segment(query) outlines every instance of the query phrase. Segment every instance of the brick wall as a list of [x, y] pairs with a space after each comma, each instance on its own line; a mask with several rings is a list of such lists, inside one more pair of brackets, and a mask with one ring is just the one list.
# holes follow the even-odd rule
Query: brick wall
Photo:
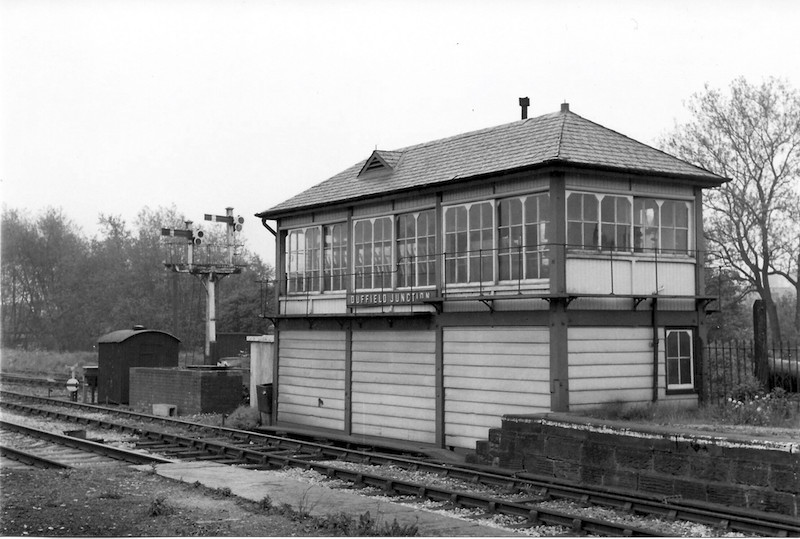
[[152, 413], [152, 404], [173, 404], [177, 406], [177, 413], [181, 415], [201, 413], [230, 413], [242, 403], [242, 374], [239, 370], [211, 369], [130, 368], [130, 404], [134, 409]]
[[561, 414], [545, 414], [528, 416], [504, 416], [501, 429], [491, 429], [488, 441], [477, 443], [476, 460], [507, 468], [522, 469], [531, 473], [590, 485], [620, 488], [671, 498], [689, 499], [800, 517], [800, 442], [755, 441], [744, 437], [721, 437], [666, 428], [652, 428], [644, 425], [635, 429], [626, 425], [585, 420]]

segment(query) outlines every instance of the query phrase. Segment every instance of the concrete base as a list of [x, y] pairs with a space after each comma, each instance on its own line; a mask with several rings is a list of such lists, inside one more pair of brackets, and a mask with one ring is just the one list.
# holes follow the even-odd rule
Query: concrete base
[[156, 416], [163, 417], [174, 417], [176, 414], [177, 406], [172, 404], [152, 404], [152, 414]]

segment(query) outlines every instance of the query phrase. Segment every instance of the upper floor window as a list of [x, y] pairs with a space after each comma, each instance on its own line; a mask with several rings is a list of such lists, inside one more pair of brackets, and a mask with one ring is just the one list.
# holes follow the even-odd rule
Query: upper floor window
[[601, 219], [601, 240], [600, 244], [603, 249], [609, 249], [621, 251], [629, 251], [631, 244], [631, 203], [628, 197], [604, 195], [601, 199], [600, 204], [601, 210], [600, 215]]
[[660, 228], [661, 234], [661, 249], [667, 252], [687, 252], [689, 248], [689, 204], [683, 201], [665, 200], [662, 205], [661, 212], [661, 224]]
[[691, 248], [690, 219], [692, 203], [687, 201], [573, 192], [567, 197], [567, 242], [569, 247], [585, 249], [605, 249], [617, 251], [654, 252], [689, 254]]
[[320, 253], [321, 249], [320, 238], [320, 227], [316, 226], [301, 229], [297, 229], [289, 231], [286, 242], [286, 268], [289, 292], [301, 292], [318, 291], [320, 287]]
[[323, 250], [323, 266], [324, 286], [325, 290], [346, 290], [346, 281], [345, 276], [347, 272], [347, 243], [348, 239], [347, 235], [346, 226], [343, 222], [338, 224], [324, 225], [323, 230], [324, 241]]
[[488, 201], [444, 208], [445, 240], [445, 278], [447, 283], [465, 283], [494, 281], [494, 204]]
[[426, 210], [421, 212], [402, 214], [397, 216], [397, 287], [403, 287], [426, 286], [435, 284], [435, 268], [436, 222], [434, 210]]
[[347, 237], [344, 222], [321, 226], [313, 226], [289, 231], [286, 240], [286, 259], [287, 289], [288, 293], [308, 292], [326, 290], [343, 290], [347, 287], [344, 277], [347, 271]]
[[390, 288], [392, 283], [392, 260], [393, 220], [390, 216], [356, 221], [354, 227], [354, 261], [355, 289], [381, 289]]
[[543, 194], [502, 200], [498, 201], [498, 266], [499, 280], [511, 280], [544, 278], [548, 276], [546, 261], [546, 247], [548, 239], [549, 195]]
[[596, 195], [585, 193], [570, 193], [567, 200], [567, 242], [569, 247], [592, 249], [598, 246], [599, 229], [598, 218], [598, 199]]

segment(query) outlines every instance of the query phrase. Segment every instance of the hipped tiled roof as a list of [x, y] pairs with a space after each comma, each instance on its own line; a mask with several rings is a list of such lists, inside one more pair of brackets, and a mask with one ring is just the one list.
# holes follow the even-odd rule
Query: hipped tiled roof
[[719, 185], [726, 179], [590, 121], [562, 107], [562, 111], [391, 151], [377, 151], [394, 169], [387, 175], [359, 177], [366, 159], [313, 187], [257, 215], [270, 218], [301, 209], [365, 198], [509, 171], [548, 165], [573, 165], [681, 178], [705, 186]]

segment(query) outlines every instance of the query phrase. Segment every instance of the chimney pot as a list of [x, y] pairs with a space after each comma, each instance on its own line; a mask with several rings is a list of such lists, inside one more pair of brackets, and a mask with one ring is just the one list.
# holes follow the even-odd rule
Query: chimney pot
[[530, 103], [530, 101], [528, 97], [520, 97], [519, 100], [519, 104], [521, 108], [521, 119], [527, 119], [527, 109]]
[[561, 104], [561, 112], [569, 112], [569, 103], [565, 103], [567, 102]]

